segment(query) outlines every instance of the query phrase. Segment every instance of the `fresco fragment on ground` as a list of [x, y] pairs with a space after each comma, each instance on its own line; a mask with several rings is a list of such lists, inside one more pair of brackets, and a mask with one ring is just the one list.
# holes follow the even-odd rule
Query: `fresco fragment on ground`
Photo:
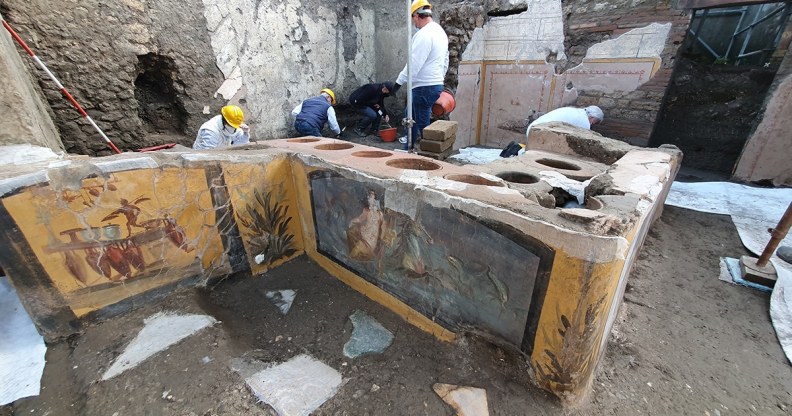
[[183, 339], [207, 327], [214, 325], [217, 321], [212, 317], [205, 315], [178, 315], [166, 313], [158, 313], [145, 320], [145, 326], [132, 341], [104, 374], [101, 380], [107, 380], [125, 371], [135, 367], [145, 360], [177, 343]]
[[246, 379], [247, 384], [257, 398], [271, 407], [281, 416], [307, 416], [336, 394], [342, 383], [342, 377], [340, 373], [318, 360], [307, 355], [299, 355], [286, 362], [274, 366], [256, 373]]
[[346, 357], [351, 358], [356, 358], [364, 355], [381, 353], [390, 346], [394, 338], [393, 334], [372, 317], [360, 310], [357, 310], [349, 317], [354, 327], [350, 340], [344, 345], [343, 352]]
[[278, 309], [282, 315], [287, 315], [291, 307], [296, 296], [296, 291], [292, 290], [280, 290], [278, 291], [269, 291], [264, 294], [271, 302]]
[[486, 390], [478, 388], [439, 383], [435, 383], [433, 387], [434, 391], [448, 404], [453, 408], [458, 416], [489, 416]]

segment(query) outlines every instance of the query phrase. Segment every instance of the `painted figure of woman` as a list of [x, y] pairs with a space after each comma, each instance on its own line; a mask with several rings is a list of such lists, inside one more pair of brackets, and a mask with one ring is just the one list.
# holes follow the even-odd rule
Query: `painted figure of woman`
[[367, 197], [362, 212], [350, 222], [347, 231], [347, 244], [350, 258], [354, 260], [363, 261], [370, 261], [375, 259], [380, 240], [380, 232], [383, 219], [383, 215], [376, 194], [373, 190], [368, 190]]

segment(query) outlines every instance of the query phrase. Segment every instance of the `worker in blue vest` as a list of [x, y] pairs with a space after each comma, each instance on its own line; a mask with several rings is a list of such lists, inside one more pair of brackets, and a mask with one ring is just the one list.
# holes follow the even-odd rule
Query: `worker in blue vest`
[[341, 131], [337, 121], [335, 112], [332, 106], [336, 104], [335, 94], [332, 90], [325, 88], [320, 91], [320, 95], [305, 100], [294, 108], [291, 113], [295, 117], [294, 128], [300, 135], [321, 137], [325, 123], [329, 124], [330, 128], [339, 138]]

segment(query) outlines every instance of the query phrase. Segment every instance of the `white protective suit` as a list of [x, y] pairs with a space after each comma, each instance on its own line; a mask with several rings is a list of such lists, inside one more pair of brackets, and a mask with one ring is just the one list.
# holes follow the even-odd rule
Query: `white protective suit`
[[532, 122], [528, 127], [526, 133], [526, 138], [528, 138], [532, 126], [540, 124], [558, 121], [559, 122], [564, 122], [580, 128], [590, 129], [591, 125], [586, 110], [583, 108], [569, 107], [562, 107], [551, 111], [541, 116]]
[[249, 143], [250, 137], [248, 132], [245, 132], [241, 129], [236, 129], [232, 134], [225, 131], [223, 124], [222, 115], [217, 115], [206, 122], [200, 127], [192, 149], [201, 150], [219, 148], [235, 145]]

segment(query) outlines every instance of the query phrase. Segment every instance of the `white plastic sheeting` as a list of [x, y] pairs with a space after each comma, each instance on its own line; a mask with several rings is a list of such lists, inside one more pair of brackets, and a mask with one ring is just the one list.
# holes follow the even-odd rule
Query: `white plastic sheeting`
[[[739, 235], [746, 248], [758, 256], [761, 254], [771, 237], [767, 230], [776, 226], [792, 200], [792, 189], [760, 188], [725, 182], [710, 182], [690, 183], [674, 182], [665, 203], [669, 205], [710, 213], [730, 215], [735, 224]], [[770, 306], [770, 316], [780, 342], [788, 359], [792, 364], [792, 266], [774, 255], [771, 260], [778, 274], [777, 282], [771, 295]], [[792, 235], [787, 235], [780, 245], [792, 245]]]
[[40, 382], [45, 364], [46, 347], [42, 337], [38, 333], [34, 325], [20, 301], [14, 289], [6, 277], [0, 275], [0, 333], [0, 406], [13, 402], [21, 398], [35, 396], [40, 393]]

